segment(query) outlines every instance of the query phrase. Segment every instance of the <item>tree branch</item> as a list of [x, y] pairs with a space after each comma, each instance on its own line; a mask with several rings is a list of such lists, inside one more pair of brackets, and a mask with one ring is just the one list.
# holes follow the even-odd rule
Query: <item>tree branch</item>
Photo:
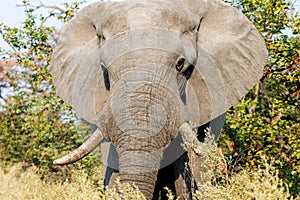
[[[57, 10], [63, 13], [64, 11], [65, 13], [65, 10], [57, 6], [52, 5], [50, 6], [51, 5], [46, 5], [40, 0], [39, 1], [40, 4], [36, 6], [32, 5], [30, 6], [36, 9], [44, 8], [48, 9], [52, 9]], [[26, 6], [25, 4], [23, 5], [17, 5], [17, 7], [21, 7]]]
[[40, 5], [34, 7], [37, 9], [42, 8], [48, 8], [57, 10], [61, 12], [65, 12], [66, 11], [61, 8], [57, 6], [52, 6], [46, 5], [40, 0], [39, 3], [40, 1]]

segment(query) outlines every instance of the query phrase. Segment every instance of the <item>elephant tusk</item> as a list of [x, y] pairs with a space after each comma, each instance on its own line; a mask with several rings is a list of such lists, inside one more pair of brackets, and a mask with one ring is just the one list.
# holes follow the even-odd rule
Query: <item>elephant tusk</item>
[[61, 165], [70, 164], [79, 160], [87, 155], [91, 152], [103, 141], [104, 137], [102, 133], [98, 128], [89, 138], [88, 140], [87, 140], [80, 146], [72, 152], [66, 155], [61, 158], [57, 159], [53, 161], [53, 164], [57, 165]]

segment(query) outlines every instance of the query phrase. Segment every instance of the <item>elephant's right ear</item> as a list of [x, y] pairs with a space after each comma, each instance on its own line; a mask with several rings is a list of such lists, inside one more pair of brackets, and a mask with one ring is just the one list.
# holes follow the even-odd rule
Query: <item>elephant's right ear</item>
[[99, 35], [102, 31], [100, 21], [102, 17], [111, 5], [111, 2], [96, 2], [82, 9], [77, 15], [77, 16], [68, 23], [61, 33], [58, 43], [53, 52], [49, 69], [54, 79], [53, 80], [57, 93], [63, 100], [74, 108], [82, 118], [92, 123], [96, 124], [96, 114], [99, 113], [108, 97], [108, 92], [105, 87], [101, 58], [99, 50], [100, 41], [99, 40]]
[[198, 112], [198, 117], [196, 121], [201, 125], [217, 117], [228, 110], [232, 106], [236, 104], [259, 80], [263, 73], [263, 69], [267, 59], [267, 51], [263, 38], [253, 24], [237, 9], [230, 6], [219, 0], [181, 0], [191, 11], [197, 23], [197, 49], [198, 55], [194, 70], [189, 80], [189, 95], [187, 95], [190, 100], [186, 103], [192, 107], [188, 110]]

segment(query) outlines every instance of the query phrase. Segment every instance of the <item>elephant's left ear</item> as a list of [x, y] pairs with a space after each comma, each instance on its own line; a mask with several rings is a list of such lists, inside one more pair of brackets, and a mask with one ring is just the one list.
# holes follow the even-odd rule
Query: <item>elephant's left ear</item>
[[[188, 88], [192, 102], [187, 103], [194, 106], [196, 102], [199, 106], [197, 109], [200, 113], [198, 123], [202, 124], [216, 117], [225, 112], [236, 103], [258, 82], [262, 75], [264, 66], [267, 58], [267, 50], [263, 39], [258, 31], [250, 21], [238, 10], [230, 6], [219, 0], [206, 1], [202, 0], [196, 1], [203, 5], [197, 14], [197, 9], [189, 4], [187, 7], [193, 7], [192, 11], [196, 19], [200, 20], [199, 25], [197, 45], [198, 51], [198, 57], [193, 74], [190, 79]], [[194, 1], [182, 0], [187, 4]], [[206, 8], [205, 12], [202, 7]]]

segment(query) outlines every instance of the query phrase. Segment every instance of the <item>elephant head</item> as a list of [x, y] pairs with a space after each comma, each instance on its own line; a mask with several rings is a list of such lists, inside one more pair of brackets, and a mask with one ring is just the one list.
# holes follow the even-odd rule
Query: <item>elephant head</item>
[[138, 186], [147, 198], [151, 198], [163, 151], [177, 135], [180, 128], [184, 122], [191, 121], [199, 126], [213, 120], [227, 111], [232, 105], [236, 104], [255, 83], [259, 81], [267, 56], [267, 52], [262, 38], [254, 26], [241, 12], [219, 0], [130, 0], [121, 2], [99, 2], [91, 4], [80, 11], [75, 18], [68, 23], [62, 32], [57, 45], [53, 53], [50, 69], [53, 76], [58, 95], [75, 109], [81, 117], [89, 122], [97, 125], [98, 129], [84, 144], [72, 153], [62, 159], [55, 161], [56, 164], [64, 164], [76, 161], [94, 149], [105, 138], [112, 142], [118, 152], [120, 177], [121, 181], [132, 182]]

